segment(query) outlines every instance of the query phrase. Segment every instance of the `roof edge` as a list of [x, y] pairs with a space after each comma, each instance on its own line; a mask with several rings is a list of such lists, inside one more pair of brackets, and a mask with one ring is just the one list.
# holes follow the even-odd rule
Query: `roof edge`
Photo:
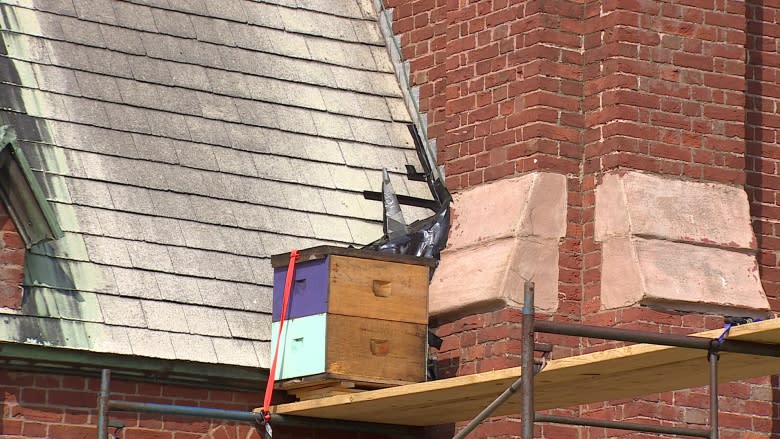
[[442, 168], [435, 165], [437, 161], [437, 153], [436, 140], [429, 138], [428, 133], [427, 116], [419, 110], [419, 92], [411, 87], [409, 77], [409, 62], [404, 59], [399, 39], [392, 31], [392, 19], [393, 9], [385, 7], [382, 0], [373, 0], [374, 7], [377, 12], [380, 31], [385, 39], [385, 45], [390, 55], [403, 97], [413, 123], [419, 133], [424, 146], [424, 151], [427, 156], [429, 163], [434, 164], [433, 169], [437, 178], [444, 180], [444, 173]]
[[52, 373], [92, 377], [100, 377], [102, 368], [111, 369], [115, 379], [197, 387], [246, 391], [257, 390], [266, 382], [269, 373], [267, 369], [177, 360], [167, 360], [127, 355], [99, 353], [91, 351], [14, 343], [0, 343], [0, 368], [14, 371]]

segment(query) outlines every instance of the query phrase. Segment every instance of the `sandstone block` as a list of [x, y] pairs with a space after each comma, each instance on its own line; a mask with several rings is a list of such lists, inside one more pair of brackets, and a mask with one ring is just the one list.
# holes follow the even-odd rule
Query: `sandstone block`
[[534, 173], [511, 179], [501, 180], [491, 184], [481, 185], [467, 190], [454, 196], [454, 217], [448, 245], [449, 249], [462, 248], [488, 241], [515, 236], [530, 236], [557, 239], [565, 234], [566, 226], [566, 180], [564, 175], [549, 173]]
[[722, 184], [677, 180], [634, 172], [606, 174], [596, 190], [595, 226], [597, 241], [602, 242], [601, 304], [604, 309], [643, 305], [666, 309], [718, 314], [759, 315], [770, 308], [760, 281], [755, 253], [756, 243], [751, 226], [747, 196], [742, 189]]
[[441, 262], [430, 285], [430, 315], [454, 314], [506, 305], [522, 305], [524, 280], [534, 280], [536, 287], [536, 308], [551, 312], [557, 308], [558, 276], [558, 241], [566, 232], [566, 179], [564, 175], [548, 173], [536, 173], [475, 187], [455, 195], [453, 205], [453, 223], [447, 248], [442, 253]]
[[741, 249], [756, 249], [756, 243], [751, 226], [747, 195], [743, 189], [723, 184], [678, 180], [636, 172], [622, 172], [606, 174], [596, 191], [596, 239], [601, 242], [612, 236], [626, 236], [630, 235], [654, 237], [660, 239], [684, 241]]
[[675, 242], [637, 238], [618, 238], [605, 241], [603, 245], [602, 303], [605, 308], [614, 308], [639, 304], [677, 310], [742, 315], [760, 313], [768, 308], [768, 302], [761, 287], [756, 260], [752, 255], [718, 248], [698, 246]]

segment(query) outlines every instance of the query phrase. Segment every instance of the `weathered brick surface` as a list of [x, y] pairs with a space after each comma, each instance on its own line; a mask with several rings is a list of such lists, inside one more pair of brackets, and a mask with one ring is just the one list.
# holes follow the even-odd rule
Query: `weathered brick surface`
[[583, 23], [585, 139], [585, 173], [625, 167], [701, 180], [738, 184], [744, 183], [744, 152], [745, 52], [744, 47], [746, 24], [744, 2], [731, 1], [677, 2], [635, 2], [594, 1], [586, 3]]
[[[744, 128], [746, 144], [746, 187], [751, 203], [751, 213], [759, 251], [758, 260], [762, 283], [772, 309], [780, 310], [780, 270], [777, 257], [780, 246], [778, 236], [777, 221], [780, 217], [776, 199], [779, 190], [778, 147], [779, 140], [776, 134], [778, 126], [778, 103], [780, 99], [780, 58], [776, 41], [780, 27], [776, 19], [780, 10], [780, 4], [775, 2], [749, 1], [745, 3], [746, 9], [746, 36], [745, 41], [746, 67], [745, 71], [746, 85], [744, 117], [745, 123]], [[754, 385], [751, 389], [744, 389], [742, 393], [768, 400], [772, 391], [776, 401], [779, 384], [777, 376], [771, 378], [771, 387]], [[759, 418], [761, 431], [771, 427], [774, 437], [778, 435], [780, 420], [780, 413], [776, 402], [768, 417]], [[762, 406], [757, 406], [750, 400], [743, 413], [751, 409], [768, 409]]]
[[[444, 377], [457, 376], [520, 365], [520, 351], [521, 315], [519, 309], [504, 309], [498, 311], [472, 315], [440, 324], [435, 331], [445, 339], [441, 351], [437, 354], [439, 369]], [[709, 394], [707, 388], [695, 388], [660, 394], [647, 395], [631, 400], [608, 401], [584, 406], [570, 410], [557, 410], [556, 414], [592, 418], [657, 423], [694, 428], [706, 428], [708, 421]], [[720, 407], [721, 437], [745, 438], [748, 431], [763, 437], [775, 437], [772, 432], [775, 427], [773, 393], [778, 386], [776, 378], [768, 377], [720, 385]], [[594, 313], [584, 319], [589, 324], [677, 334], [683, 334], [722, 327], [722, 319], [715, 316], [665, 313], [639, 308], [628, 308], [622, 310]], [[553, 425], [539, 425], [535, 437], [555, 439], [562, 438], [606, 438], [623, 437], [635, 439], [657, 437], [643, 434], [591, 428], [583, 428]], [[555, 344], [553, 357], [558, 358], [620, 346], [620, 343], [540, 334], [538, 340]], [[519, 438], [520, 426], [516, 417], [493, 418], [469, 437], [479, 438]], [[558, 320], [571, 320], [566, 315], [558, 313], [552, 316], [536, 316]], [[451, 432], [445, 432], [435, 438], [452, 437]], [[562, 300], [561, 309], [566, 305]]]
[[428, 114], [430, 135], [436, 138], [445, 132], [445, 119], [444, 109], [446, 101], [444, 92], [446, 85], [446, 56], [448, 12], [451, 8], [446, 0], [420, 0], [416, 1], [398, 0], [385, 0], [386, 6], [394, 8], [393, 19], [393, 30], [401, 39], [403, 56], [410, 61], [412, 71], [410, 82], [413, 86], [419, 87], [421, 110]]
[[623, 167], [702, 180], [738, 184], [744, 183], [746, 59], [744, 47], [747, 28], [744, 1], [665, 2], [621, 2], [602, 0], [579, 2], [386, 0], [385, 5], [394, 8], [394, 30], [400, 38], [403, 54], [410, 63], [411, 84], [419, 88], [420, 110], [428, 115], [429, 135], [436, 140], [449, 187], [457, 189], [536, 169], [548, 169], [563, 173], [586, 174]]
[[449, 188], [462, 188], [538, 169], [552, 169], [578, 173], [581, 154], [582, 123], [580, 97], [582, 92], [580, 38], [565, 22], [579, 18], [581, 7], [578, 3], [559, 0], [542, 2], [477, 2], [430, 0], [415, 1], [387, 0], [386, 5], [394, 8], [394, 31], [400, 36], [404, 55], [410, 61], [412, 85], [420, 88], [420, 109], [428, 115], [429, 136], [437, 139], [440, 161], [444, 166]]
[[778, 267], [777, 251], [780, 247], [776, 223], [780, 215], [777, 205], [777, 194], [780, 189], [780, 177], [777, 165], [780, 158], [777, 134], [778, 120], [777, 105], [780, 100], [779, 88], [780, 82], [780, 61], [775, 39], [780, 27], [774, 20], [780, 5], [761, 2], [748, 2], [747, 7], [748, 24], [747, 47], [747, 89], [745, 113], [746, 121], [747, 157], [746, 164], [748, 193], [752, 199], [751, 212], [754, 222], [754, 227], [760, 251], [759, 260], [764, 288], [774, 309], [780, 308], [780, 271]]
[[[97, 397], [101, 379], [55, 374], [27, 373], [10, 372], [3, 370], [0, 374], [0, 400], [3, 410], [0, 420], [0, 436], [10, 438], [44, 437], [53, 438], [94, 439], [97, 435]], [[261, 437], [252, 426], [246, 424], [178, 416], [112, 412], [109, 418], [121, 421], [125, 425], [117, 437], [121, 439], [257, 439]], [[259, 392], [239, 392], [224, 390], [163, 385], [113, 380], [110, 387], [111, 399], [197, 406], [233, 410], [248, 411], [261, 405], [263, 395]], [[277, 426], [273, 429], [276, 436], [306, 439], [326, 439], [338, 437], [349, 439], [381, 438], [385, 436], [338, 431], [293, 429]]]
[[17, 309], [21, 307], [22, 299], [22, 291], [21, 286], [24, 276], [23, 272], [25, 249], [24, 243], [7, 211], [4, 206], [0, 202], [0, 308], [8, 308]]
[[[714, 316], [666, 313], [638, 307], [601, 311], [601, 246], [595, 239], [595, 190], [606, 170], [633, 169], [678, 179], [721, 183], [741, 188], [744, 183], [749, 195], [763, 286], [774, 311], [780, 310], [780, 283], [777, 193], [780, 188], [778, 121], [780, 58], [775, 40], [780, 33], [776, 20], [780, 3], [715, 0], [540, 2], [531, 0], [470, 2], [463, 0], [440, 1], [384, 0], [387, 7], [394, 7], [395, 30], [410, 65], [412, 84], [419, 87], [421, 110], [428, 115], [430, 137], [435, 138], [450, 189], [457, 191], [489, 181], [541, 169], [568, 175], [567, 235], [559, 243], [559, 304], [556, 319], [669, 333], [684, 334], [722, 326], [722, 319]], [[519, 322], [502, 310], [444, 322], [436, 329], [446, 338], [439, 360], [443, 373], [448, 376], [517, 365], [517, 351], [501, 356], [483, 334], [503, 333], [507, 338], [501, 342], [519, 349]], [[779, 423], [773, 392], [778, 387], [775, 377], [723, 385], [721, 401], [721, 437], [778, 437]], [[675, 425], [703, 426], [707, 423], [707, 389], [694, 389], [644, 397], [636, 401], [616, 401], [582, 407], [574, 411], [579, 415], [613, 419], [631, 419]], [[644, 434], [543, 425], [536, 436], [556, 438], [652, 437]], [[519, 437], [516, 420], [498, 419], [483, 427], [474, 437]], [[583, 353], [619, 345], [595, 340], [553, 340], [565, 347], [555, 355]]]
[[[404, 55], [410, 62], [412, 85], [419, 87], [420, 109], [427, 114], [429, 136], [437, 140], [438, 156], [445, 169], [448, 187], [458, 190], [486, 182], [536, 170], [553, 170], [567, 175], [567, 224], [565, 236], [559, 241], [559, 305], [554, 317], [566, 320], [579, 318], [583, 294], [583, 221], [592, 220], [593, 201], [582, 196], [583, 181], [580, 176], [584, 130], [581, 37], [582, 5], [575, 2], [497, 1], [487, 2], [386, 0], [385, 5], [394, 8], [394, 30], [400, 38]], [[471, 316], [444, 324], [436, 329], [445, 339], [445, 346], [438, 356], [442, 375], [449, 376], [514, 366], [519, 363], [519, 312], [511, 309]], [[520, 431], [516, 418], [495, 419], [478, 429], [473, 437], [512, 437]], [[553, 425], [540, 427], [548, 437], [578, 437], [579, 429]], [[565, 356], [575, 354], [576, 342], [557, 337], [556, 355]], [[413, 24], [431, 22], [435, 36], [428, 39]], [[435, 63], [419, 67], [432, 57]]]
[[[0, 371], [0, 386], [2, 390], [3, 417], [0, 423], [0, 435], [18, 437], [95, 438], [97, 433], [97, 396], [101, 379], [53, 374], [23, 373]], [[114, 380], [111, 385], [111, 399], [152, 402], [167, 404], [195, 405], [240, 410], [251, 410], [262, 397], [257, 393], [246, 393], [148, 384]], [[211, 431], [237, 429], [233, 424], [224, 425], [221, 421], [168, 416], [142, 415], [135, 413], [111, 413], [111, 418], [122, 421], [125, 426], [118, 437], [128, 439], [137, 437], [170, 439], [211, 437]], [[233, 434], [224, 437], [246, 438], [259, 436], [238, 435]]]
[[[522, 316], [519, 308], [505, 308], [500, 310], [470, 315], [459, 319], [439, 323], [435, 329], [436, 333], [444, 338], [444, 342], [440, 350], [435, 353], [440, 376], [444, 378], [519, 366], [521, 361], [521, 344]], [[518, 437], [521, 428], [518, 417], [505, 416], [493, 418], [478, 427], [469, 437], [480, 438], [505, 438]], [[564, 357], [576, 354], [579, 350], [576, 339], [540, 334], [539, 341], [553, 343], [555, 347], [553, 353], [553, 357]], [[576, 428], [552, 425], [540, 426], [536, 431], [544, 437], [557, 438], [578, 437], [579, 432]], [[453, 437], [452, 430], [433, 432], [428, 437], [439, 439]], [[570, 416], [576, 415], [577, 411], [567, 410], [557, 410], [556, 414]], [[567, 316], [558, 312], [555, 316], [546, 316], [558, 320], [566, 320]], [[460, 427], [466, 426], [466, 421], [455, 426]], [[565, 307], [566, 301], [561, 301], [561, 308]]]

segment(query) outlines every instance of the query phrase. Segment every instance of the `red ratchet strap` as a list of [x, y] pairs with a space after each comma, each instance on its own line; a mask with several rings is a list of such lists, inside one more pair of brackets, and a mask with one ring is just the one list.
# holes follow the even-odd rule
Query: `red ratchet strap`
[[293, 249], [290, 254], [290, 258], [286, 278], [280, 319], [279, 330], [273, 358], [271, 365], [270, 374], [266, 388], [262, 412], [267, 424], [271, 419], [270, 411], [270, 407], [273, 393], [275, 378], [278, 355], [280, 346], [284, 341], [282, 335], [284, 325], [287, 315], [288, 306], [294, 279], [295, 263], [299, 255], [298, 251]]

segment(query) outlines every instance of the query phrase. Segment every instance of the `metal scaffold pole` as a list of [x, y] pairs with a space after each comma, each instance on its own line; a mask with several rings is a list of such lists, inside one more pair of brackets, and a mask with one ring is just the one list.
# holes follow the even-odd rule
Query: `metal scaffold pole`
[[710, 438], [710, 431], [685, 428], [657, 426], [616, 421], [593, 419], [570, 417], [540, 414], [536, 414], [535, 420], [538, 422], [543, 422], [579, 426], [593, 427], [645, 432], [652, 433], [705, 438]]
[[[463, 439], [517, 391], [522, 391], [522, 439], [533, 439], [535, 422], [550, 423], [618, 429], [663, 434], [718, 439], [718, 363], [720, 351], [776, 357], [780, 357], [780, 347], [766, 344], [729, 340], [725, 340], [726, 331], [719, 339], [644, 332], [617, 328], [600, 327], [551, 321], [536, 321], [534, 314], [534, 282], [526, 282], [524, 290], [524, 304], [522, 310], [522, 360], [521, 377], [516, 381], [478, 415], [452, 439]], [[627, 422], [548, 415], [535, 413], [534, 402], [534, 379], [536, 361], [534, 357], [536, 332], [640, 343], [647, 343], [704, 350], [708, 351], [710, 391], [710, 428], [705, 430], [676, 427], [657, 426]]]
[[[521, 377], [514, 382], [452, 438], [454, 439], [464, 439], [497, 409], [512, 396], [520, 390], [527, 388], [525, 382], [528, 376], [532, 376], [536, 371], [537, 362], [534, 358], [534, 351], [537, 347], [534, 340], [533, 333], [533, 284], [526, 283], [524, 289], [525, 302], [531, 304], [529, 316], [531, 324], [526, 326], [529, 319], [526, 316], [525, 307], [522, 322], [523, 326], [522, 355], [522, 370]], [[541, 344], [538, 349], [548, 352], [551, 348]], [[532, 398], [529, 407], [533, 406]], [[526, 354], [527, 350], [530, 350], [530, 354]], [[526, 340], [530, 342], [528, 347]], [[541, 362], [537, 365], [541, 366]]]
[[521, 387], [522, 378], [519, 378], [497, 398], [481, 412], [465, 427], [454, 436], [453, 439], [464, 439], [486, 419], [499, 407], [508, 399], [518, 391]]
[[719, 355], [717, 351], [712, 348], [708, 353], [710, 377], [710, 383], [709, 387], [710, 397], [710, 439], [718, 439], [719, 435], [718, 414], [719, 410], [718, 395], [718, 367]]
[[[689, 336], [646, 332], [626, 329], [595, 326], [539, 320], [535, 322], [535, 332], [554, 334], [638, 343], [645, 343], [703, 350], [712, 350], [714, 339], [705, 337]], [[724, 340], [717, 343], [717, 351], [775, 357], [780, 357], [780, 345], [776, 345], [735, 340]]]
[[98, 400], [98, 439], [107, 439], [108, 431], [108, 411], [109, 389], [111, 373], [109, 369], [102, 369], [101, 384]]
[[[98, 439], [108, 439], [108, 413], [114, 411], [185, 416], [199, 418], [208, 418], [251, 423], [256, 426], [264, 425], [265, 420], [262, 414], [258, 412], [241, 411], [189, 406], [111, 400], [109, 391], [110, 379], [110, 370], [103, 369], [102, 374], [101, 389], [98, 400]], [[411, 426], [353, 421], [345, 421], [273, 414], [272, 423], [277, 426], [299, 427], [353, 431], [384, 434], [399, 437], [418, 438], [423, 436], [422, 428]]]
[[534, 349], [534, 283], [527, 281], [524, 286], [524, 301], [522, 311], [522, 366], [521, 370], [522, 392], [522, 439], [533, 439], [535, 410], [534, 405]]

